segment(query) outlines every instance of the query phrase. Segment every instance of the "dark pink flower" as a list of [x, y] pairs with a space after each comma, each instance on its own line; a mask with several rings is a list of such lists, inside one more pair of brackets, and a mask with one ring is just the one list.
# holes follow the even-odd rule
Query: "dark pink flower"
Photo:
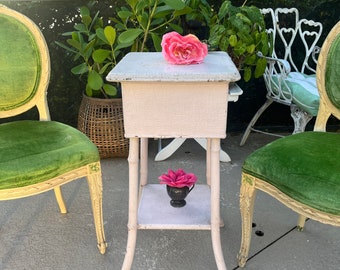
[[182, 65], [189, 64], [195, 64], [202, 63], [205, 57], [208, 53], [208, 49], [207, 45], [203, 43], [194, 35], [190, 34], [183, 36], [176, 32], [171, 32], [163, 35], [161, 44], [162, 48], [162, 53], [164, 57], [169, 63], [174, 64]]
[[169, 169], [167, 174], [163, 174], [159, 177], [160, 183], [161, 184], [165, 184], [174, 187], [182, 188], [183, 187], [189, 187], [195, 184], [197, 180], [197, 178], [195, 174], [191, 173], [187, 173], [182, 169], [178, 169], [175, 173], [173, 170]]

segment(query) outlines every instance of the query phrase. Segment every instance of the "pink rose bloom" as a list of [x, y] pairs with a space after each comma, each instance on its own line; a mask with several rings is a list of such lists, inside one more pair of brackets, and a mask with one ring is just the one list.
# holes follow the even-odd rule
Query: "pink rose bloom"
[[192, 173], [185, 173], [184, 169], [179, 169], [175, 172], [169, 168], [168, 173], [169, 174], [164, 174], [159, 177], [160, 183], [161, 184], [165, 184], [174, 187], [180, 188], [185, 187], [189, 187], [195, 184], [197, 180], [197, 176]]
[[162, 53], [164, 57], [169, 63], [174, 64], [182, 65], [189, 64], [195, 64], [202, 63], [205, 57], [208, 53], [208, 49], [207, 45], [201, 42], [195, 35], [189, 34], [185, 36], [180, 35], [176, 32], [171, 32], [163, 35], [161, 44], [162, 48]]

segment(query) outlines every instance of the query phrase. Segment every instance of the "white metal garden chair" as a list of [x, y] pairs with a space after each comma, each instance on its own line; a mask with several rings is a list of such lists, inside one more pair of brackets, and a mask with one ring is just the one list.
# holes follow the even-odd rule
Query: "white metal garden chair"
[[[295, 8], [280, 8], [274, 9], [269, 8], [261, 10], [266, 19], [266, 24], [267, 32], [271, 38], [271, 43], [272, 53], [270, 57], [265, 57], [267, 60], [267, 67], [263, 76], [267, 90], [266, 100], [253, 117], [247, 127], [241, 140], [240, 145], [244, 145], [251, 131], [263, 132], [255, 128], [255, 124], [264, 111], [274, 102], [290, 106], [291, 110], [291, 115], [294, 121], [294, 129], [293, 134], [303, 132], [308, 122], [317, 114], [319, 106], [319, 97], [316, 85], [315, 73], [316, 59], [316, 55], [320, 49], [316, 45], [321, 35], [323, 27], [321, 23], [299, 18], [299, 11]], [[303, 45], [304, 50], [301, 50], [301, 45]], [[264, 57], [261, 53], [258, 57]]]

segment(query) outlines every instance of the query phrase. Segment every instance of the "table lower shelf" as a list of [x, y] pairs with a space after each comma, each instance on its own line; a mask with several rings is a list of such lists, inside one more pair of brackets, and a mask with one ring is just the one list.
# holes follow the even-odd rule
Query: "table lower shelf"
[[138, 211], [138, 229], [169, 229], [190, 230], [194, 229], [199, 230], [211, 230], [211, 216], [210, 187], [207, 185], [196, 185], [186, 198], [186, 206], [179, 208], [175, 208], [170, 205], [170, 198], [167, 193], [166, 189], [166, 185], [154, 184], [149, 184], [143, 187], [141, 199]]

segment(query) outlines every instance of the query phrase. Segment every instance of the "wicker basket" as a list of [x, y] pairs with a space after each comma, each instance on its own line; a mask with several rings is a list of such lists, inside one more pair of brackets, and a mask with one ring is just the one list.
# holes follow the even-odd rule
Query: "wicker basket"
[[128, 150], [129, 141], [124, 136], [124, 129], [122, 103], [122, 99], [103, 99], [88, 97], [84, 95], [80, 106], [78, 118], [78, 129], [88, 136], [96, 145], [98, 147], [101, 158], [120, 157], [128, 157]]

